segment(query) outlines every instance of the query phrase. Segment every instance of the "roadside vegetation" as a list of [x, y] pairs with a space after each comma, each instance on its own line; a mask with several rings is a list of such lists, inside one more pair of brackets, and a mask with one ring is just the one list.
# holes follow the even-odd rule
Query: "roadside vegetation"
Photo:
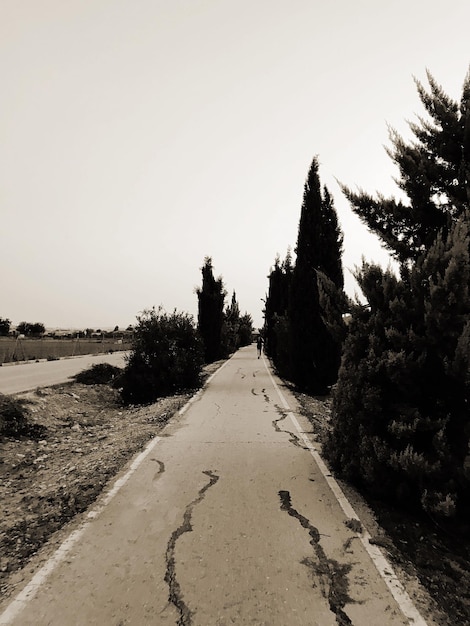
[[265, 311], [265, 350], [272, 360], [280, 375], [293, 382], [301, 390], [317, 394], [325, 394], [336, 381], [341, 357], [341, 343], [345, 330], [342, 315], [346, 308], [346, 297], [343, 291], [343, 275], [341, 259], [343, 237], [339, 225], [332, 197], [326, 187], [322, 189], [320, 181], [318, 159], [314, 157], [306, 180], [297, 240], [295, 265], [289, 252], [282, 263], [278, 256], [269, 277], [269, 288]]
[[241, 315], [239, 305], [234, 291], [229, 305], [225, 306], [225, 299], [227, 294], [225, 290], [222, 277], [214, 278], [212, 261], [211, 257], [206, 257], [202, 269], [202, 286], [196, 290], [198, 298], [198, 330], [204, 346], [204, 359], [207, 364], [222, 358], [226, 358], [240, 347], [251, 344], [253, 334], [253, 324], [251, 316], [247, 313]]
[[249, 314], [240, 315], [240, 309], [234, 291], [229, 305], [225, 306], [226, 293], [222, 278], [214, 278], [211, 258], [206, 256], [202, 270], [202, 287], [197, 290], [198, 302], [198, 325], [188, 313], [175, 311], [169, 315], [162, 308], [145, 310], [137, 319], [131, 350], [124, 370], [114, 383], [120, 387], [122, 398], [125, 404], [143, 404], [153, 402], [160, 397], [197, 388], [201, 385], [201, 375], [204, 365], [226, 358], [240, 347], [251, 343], [253, 334], [252, 318]]
[[89, 368], [81, 371], [73, 377], [76, 382], [87, 385], [108, 384], [115, 386], [119, 385], [120, 378], [122, 374], [122, 368], [106, 363], [99, 363], [93, 365]]
[[[351, 303], [342, 292], [341, 247], [342, 240], [330, 194], [320, 188], [317, 159], [313, 160], [305, 185], [295, 262], [289, 253], [282, 263], [278, 256], [269, 277], [269, 290], [265, 312], [265, 349], [281, 375], [294, 383], [299, 390], [315, 394], [332, 393], [332, 415], [323, 450], [333, 469], [370, 495], [438, 520], [467, 520], [470, 512], [470, 464], [469, 453], [470, 423], [470, 72], [465, 79], [460, 102], [452, 100], [428, 73], [428, 88], [417, 82], [418, 95], [428, 117], [409, 124], [414, 137], [409, 143], [391, 129], [389, 155], [400, 171], [396, 181], [404, 199], [387, 198], [341, 187], [353, 210], [388, 249], [400, 268], [397, 273], [364, 260], [355, 273], [363, 297]], [[349, 325], [342, 322], [347, 313]]]
[[468, 518], [470, 502], [470, 469], [467, 462], [470, 431], [470, 255], [470, 72], [465, 81], [460, 104], [449, 98], [429, 73], [429, 91], [417, 82], [419, 96], [429, 117], [409, 125], [416, 139], [408, 144], [392, 130], [390, 155], [400, 172], [397, 183], [408, 200], [404, 201], [343, 189], [353, 209], [370, 229], [377, 234], [399, 264], [399, 276], [365, 261], [355, 275], [369, 306], [356, 302], [351, 308], [351, 322], [345, 343], [337, 387], [334, 392], [332, 428], [325, 450], [334, 468], [375, 495], [382, 494], [389, 500], [440, 518]]
[[145, 311], [138, 317], [131, 352], [119, 381], [123, 401], [127, 404], [141, 404], [153, 402], [160, 397], [185, 390], [193, 389], [199, 386], [203, 360], [203, 346], [194, 324], [192, 316], [185, 313], [175, 312], [168, 314], [161, 310], [153, 308]]

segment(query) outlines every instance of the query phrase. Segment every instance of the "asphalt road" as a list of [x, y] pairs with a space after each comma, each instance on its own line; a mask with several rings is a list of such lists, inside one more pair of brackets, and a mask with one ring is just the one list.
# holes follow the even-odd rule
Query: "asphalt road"
[[211, 379], [207, 386], [128, 467], [90, 512], [75, 523], [74, 529], [56, 553], [40, 568], [20, 593], [0, 616], [0, 623], [27, 626], [58, 625], [144, 625], [217, 626], [250, 624], [270, 626], [321, 625], [425, 625], [376, 546], [368, 550], [367, 535], [350, 528], [345, 522], [355, 514], [341, 495], [309, 440], [309, 423], [288, 407], [295, 407], [295, 399], [271, 376], [263, 358], [257, 359], [254, 346], [239, 350]]
[[72, 376], [94, 364], [106, 362], [118, 366], [124, 366], [124, 352], [115, 352], [110, 354], [89, 355], [65, 358], [55, 361], [43, 361], [20, 364], [0, 366], [0, 393], [11, 394], [34, 389], [38, 387], [54, 385], [65, 382]]

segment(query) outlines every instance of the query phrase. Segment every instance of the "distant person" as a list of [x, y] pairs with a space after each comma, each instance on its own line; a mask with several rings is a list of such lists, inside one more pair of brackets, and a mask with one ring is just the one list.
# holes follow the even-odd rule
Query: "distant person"
[[257, 342], [258, 358], [259, 359], [261, 355], [262, 352], [263, 340], [261, 336], [258, 336]]

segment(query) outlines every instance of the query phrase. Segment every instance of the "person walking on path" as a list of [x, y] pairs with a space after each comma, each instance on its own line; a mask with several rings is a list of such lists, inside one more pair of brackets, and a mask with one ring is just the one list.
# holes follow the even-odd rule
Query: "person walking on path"
[[262, 335], [259, 335], [257, 341], [258, 359], [260, 358], [262, 352], [263, 340], [261, 336]]

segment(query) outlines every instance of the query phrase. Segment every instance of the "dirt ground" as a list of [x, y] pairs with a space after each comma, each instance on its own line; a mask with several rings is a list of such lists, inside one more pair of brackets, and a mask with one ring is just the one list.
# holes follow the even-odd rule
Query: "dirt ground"
[[[2, 508], [0, 523], [0, 595], [4, 600], [13, 595], [17, 584], [21, 582], [21, 570], [53, 535], [94, 501], [106, 485], [135, 454], [142, 450], [148, 440], [157, 435], [175, 412], [186, 403], [189, 395], [173, 396], [144, 407], [122, 407], [117, 391], [105, 385], [85, 385], [70, 383], [16, 395], [28, 401], [32, 421], [46, 428], [36, 439], [0, 440], [0, 500]], [[431, 596], [433, 621], [443, 626], [470, 625], [470, 579], [469, 534], [443, 528], [424, 518], [417, 518], [375, 502], [366, 502], [351, 486], [340, 484], [377, 544], [381, 546], [398, 572], [407, 580], [419, 579]], [[331, 400], [296, 394], [302, 411], [312, 423], [312, 434], [319, 442], [328, 426]], [[210, 375], [221, 363], [206, 368], [206, 376]]]

